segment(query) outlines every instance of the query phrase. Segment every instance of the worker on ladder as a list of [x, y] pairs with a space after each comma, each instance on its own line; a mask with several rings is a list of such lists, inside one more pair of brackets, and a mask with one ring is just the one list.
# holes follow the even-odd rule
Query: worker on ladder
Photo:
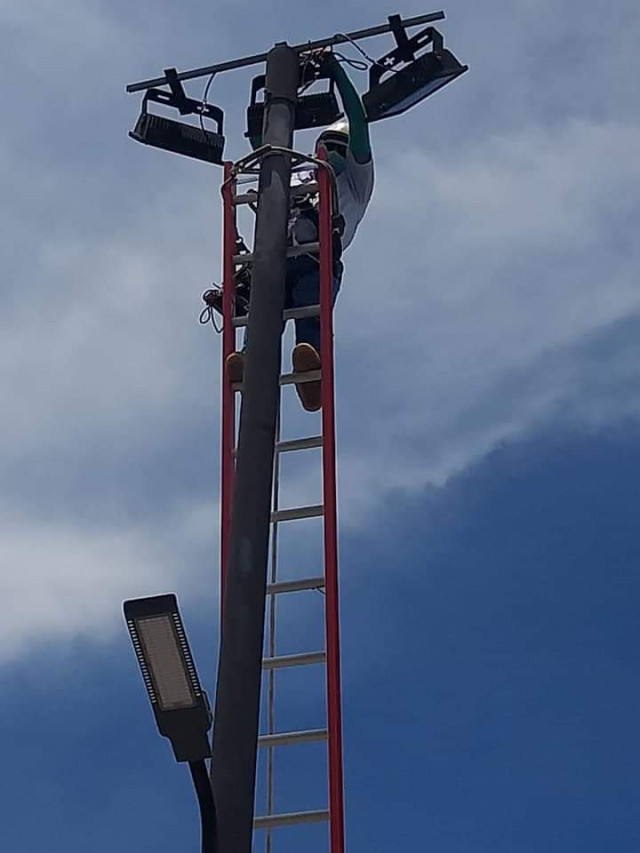
[[[339, 213], [342, 219], [341, 238], [339, 245], [334, 248], [333, 304], [340, 288], [343, 271], [341, 252], [350, 245], [369, 204], [374, 184], [374, 170], [368, 123], [360, 96], [333, 52], [328, 51], [324, 58], [325, 68], [335, 82], [341, 98], [346, 117], [323, 131], [316, 142], [316, 151], [321, 146], [325, 147], [335, 178]], [[320, 300], [320, 284], [318, 258], [310, 254], [288, 258], [287, 264], [285, 308], [296, 308], [318, 304]], [[320, 318], [316, 316], [295, 319], [296, 345], [292, 354], [293, 370], [297, 373], [318, 370], [320, 366]], [[288, 236], [292, 245], [303, 245], [318, 241], [317, 209], [309, 203], [301, 204], [295, 201], [292, 205]], [[304, 409], [312, 412], [321, 409], [321, 394], [320, 381], [297, 384], [296, 389]], [[229, 355], [227, 361], [227, 375], [231, 382], [242, 381], [244, 362], [243, 353], [236, 352]], [[263, 143], [261, 139], [251, 139], [255, 149]]]

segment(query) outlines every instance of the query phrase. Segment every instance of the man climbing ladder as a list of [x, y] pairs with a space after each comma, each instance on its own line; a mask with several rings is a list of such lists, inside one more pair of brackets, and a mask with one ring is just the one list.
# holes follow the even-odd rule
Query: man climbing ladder
[[[368, 123], [361, 98], [335, 55], [329, 51], [324, 58], [325, 68], [338, 87], [346, 117], [323, 131], [316, 142], [316, 153], [321, 145], [326, 149], [331, 167], [335, 177], [339, 212], [343, 221], [341, 245], [342, 252], [350, 245], [369, 204], [374, 184], [374, 170]], [[287, 260], [285, 308], [297, 308], [318, 304], [320, 296], [319, 264], [313, 255], [300, 255]], [[297, 373], [318, 370], [320, 366], [320, 321], [317, 316], [295, 319], [296, 345], [292, 354], [293, 369]], [[289, 238], [292, 245], [302, 245], [318, 241], [317, 211], [313, 205], [293, 203], [289, 228]], [[305, 410], [313, 412], [321, 409], [321, 394], [320, 381], [296, 384], [297, 393]], [[229, 354], [227, 361], [228, 378], [233, 382], [242, 381], [244, 362], [243, 352]], [[340, 251], [334, 251], [333, 303], [341, 286], [343, 270]], [[255, 149], [263, 142], [259, 139], [251, 139]]]

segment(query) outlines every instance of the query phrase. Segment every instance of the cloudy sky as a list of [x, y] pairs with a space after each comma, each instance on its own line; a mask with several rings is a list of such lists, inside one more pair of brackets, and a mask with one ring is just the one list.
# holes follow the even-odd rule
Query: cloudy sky
[[[639, 11], [636, 2], [452, 1], [442, 30], [471, 72], [409, 114], [372, 128], [378, 180], [369, 215], [350, 251], [336, 316], [348, 839], [351, 851], [427, 849], [445, 853], [638, 851], [638, 578], [637, 485], [640, 474], [640, 291], [637, 287], [640, 123], [637, 110]], [[278, 40], [297, 42], [382, 23], [389, 14], [433, 11], [410, 0], [400, 10], [375, 0], [302, 4], [279, 0], [179, 4], [89, 0], [0, 0], [1, 45], [5, 63], [5, 132], [0, 143], [3, 284], [0, 294], [0, 589], [4, 603], [0, 645], [3, 842], [20, 852], [198, 849], [198, 824], [187, 774], [157, 735], [123, 625], [120, 604], [125, 597], [176, 591], [203, 679], [213, 692], [217, 634], [220, 339], [198, 324], [200, 295], [220, 271], [220, 170], [134, 144], [126, 135], [138, 115], [138, 97], [124, 94], [126, 82], [262, 51]], [[323, 805], [321, 751], [282, 757], [278, 797], [283, 810]], [[226, 109], [229, 157], [241, 156], [250, 70], [216, 80], [210, 96]], [[281, 727], [321, 724], [319, 681], [282, 685]], [[321, 598], [282, 607], [283, 650], [301, 651], [318, 633]], [[302, 524], [284, 543], [292, 574], [317, 570], [319, 532]], [[286, 469], [284, 504], [317, 496], [317, 458], [312, 455]], [[275, 850], [327, 850], [320, 830], [284, 831]], [[286, 435], [313, 434], [317, 424], [287, 401]], [[389, 48], [384, 39], [366, 44], [372, 54]]]

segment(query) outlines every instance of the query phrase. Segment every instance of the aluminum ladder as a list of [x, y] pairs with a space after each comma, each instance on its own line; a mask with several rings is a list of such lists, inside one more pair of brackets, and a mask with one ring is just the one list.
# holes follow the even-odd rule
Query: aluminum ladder
[[[339, 618], [334, 370], [332, 306], [332, 242], [335, 198], [332, 175], [324, 157], [316, 165], [316, 181], [292, 188], [292, 195], [313, 192], [318, 194], [319, 226], [318, 243], [289, 248], [288, 256], [315, 253], [320, 267], [320, 305], [284, 311], [286, 320], [319, 315], [321, 324], [321, 370], [302, 374], [284, 374], [279, 378], [281, 387], [304, 381], [322, 380], [321, 434], [282, 442], [279, 422], [275, 449], [273, 506], [271, 516], [271, 565], [267, 590], [267, 641], [262, 665], [268, 686], [261, 699], [266, 705], [267, 730], [259, 736], [258, 749], [267, 751], [266, 813], [254, 818], [254, 846], [258, 849], [259, 830], [264, 832], [264, 851], [283, 850], [274, 843], [280, 827], [328, 821], [330, 853], [345, 853]], [[242, 205], [248, 205], [256, 212], [257, 195], [255, 189], [239, 192], [239, 186], [257, 181], [259, 163], [249, 157], [236, 164], [226, 163], [223, 188], [223, 342], [221, 506], [221, 598], [224, 594], [224, 568], [227, 564], [233, 487], [236, 429], [235, 394], [241, 392], [241, 384], [232, 384], [226, 377], [225, 366], [227, 356], [236, 350], [236, 334], [247, 322], [246, 317], [234, 317], [235, 274], [240, 265], [252, 263], [252, 253], [237, 254], [237, 212]], [[274, 773], [276, 751], [287, 745], [302, 745], [319, 741], [327, 741], [328, 801], [308, 811], [276, 813]], [[326, 672], [326, 727], [318, 729], [295, 731], [275, 731], [276, 678], [285, 667], [325, 666]], [[325, 614], [325, 648], [281, 656], [276, 655], [276, 624], [277, 600], [284, 595], [311, 595], [315, 589], [324, 592]], [[323, 574], [304, 579], [288, 579], [279, 572], [277, 564], [278, 527], [282, 524], [316, 517], [323, 525]], [[281, 508], [279, 503], [280, 463], [283, 455], [305, 450], [321, 451], [323, 504], [293, 508]], [[294, 172], [308, 166], [309, 157], [296, 155], [291, 157]]]

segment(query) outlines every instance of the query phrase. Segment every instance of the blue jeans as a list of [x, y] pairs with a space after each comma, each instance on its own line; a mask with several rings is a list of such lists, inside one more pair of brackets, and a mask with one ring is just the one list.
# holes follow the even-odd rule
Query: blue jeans
[[[299, 308], [320, 303], [320, 286], [319, 265], [315, 260], [307, 257], [290, 258], [287, 263], [285, 309]], [[295, 319], [295, 329], [296, 343], [310, 343], [319, 353], [320, 349], [320, 317], [314, 317]], [[332, 294], [332, 306], [334, 305], [340, 288], [343, 269], [340, 261], [334, 263], [334, 270]]]
[[[320, 285], [319, 266], [316, 260], [307, 256], [287, 259], [285, 286], [285, 310], [319, 304], [320, 300]], [[320, 317], [315, 317], [295, 319], [296, 343], [309, 343], [320, 353]], [[334, 272], [332, 294], [332, 306], [334, 305], [341, 285], [343, 267], [341, 261], [335, 261], [334, 266]], [[246, 330], [242, 350], [246, 351], [248, 336]], [[283, 322], [282, 332], [286, 324]]]

